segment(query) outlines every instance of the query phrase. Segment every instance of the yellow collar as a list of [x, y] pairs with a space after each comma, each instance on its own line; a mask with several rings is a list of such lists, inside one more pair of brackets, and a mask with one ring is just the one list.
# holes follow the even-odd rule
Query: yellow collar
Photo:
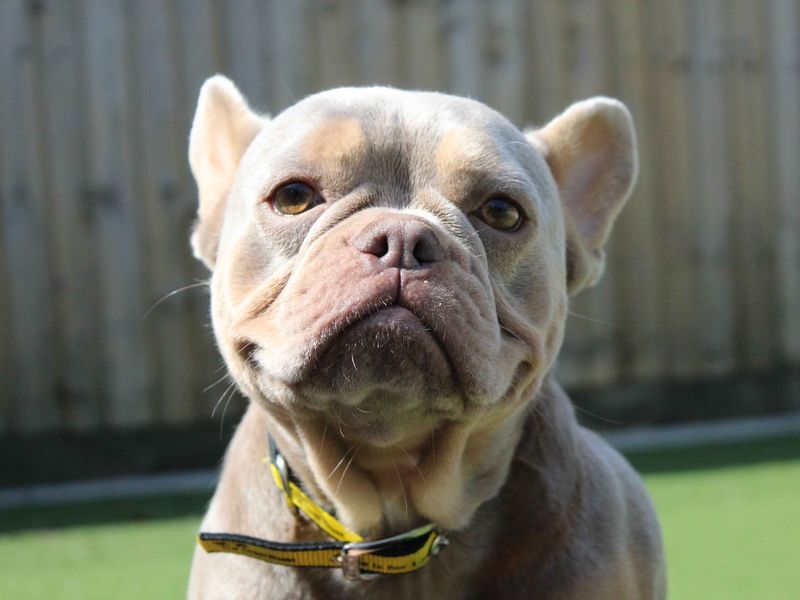
[[280, 543], [237, 534], [200, 532], [197, 542], [208, 552], [225, 552], [239, 554], [275, 564], [298, 567], [342, 568], [344, 576], [349, 579], [362, 579], [383, 574], [399, 574], [414, 571], [422, 567], [448, 543], [447, 538], [432, 523], [395, 536], [372, 541], [364, 541], [363, 537], [351, 531], [332, 515], [317, 504], [292, 481], [288, 465], [269, 435], [270, 457], [264, 461], [269, 462], [276, 485], [283, 493], [289, 508], [295, 514], [301, 512], [336, 541], [332, 542], [297, 543]]

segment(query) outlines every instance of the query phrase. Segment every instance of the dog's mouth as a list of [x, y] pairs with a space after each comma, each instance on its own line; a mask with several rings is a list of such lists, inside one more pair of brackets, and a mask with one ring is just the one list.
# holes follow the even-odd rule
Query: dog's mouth
[[315, 349], [315, 363], [324, 368], [326, 364], [325, 358], [336, 353], [337, 347], [344, 345], [347, 349], [353, 347], [353, 337], [370, 340], [380, 347], [398, 344], [404, 347], [416, 344], [435, 344], [446, 359], [448, 352], [444, 342], [437, 336], [433, 326], [427, 324], [423, 317], [399, 303], [395, 303], [376, 307], [347, 322], [341, 327], [333, 327], [321, 336], [322, 341]]
[[385, 417], [415, 408], [429, 412], [452, 412], [454, 406], [463, 404], [452, 400], [461, 396], [458, 373], [451, 356], [453, 349], [448, 346], [444, 316], [437, 313], [428, 301], [423, 307], [409, 307], [403, 301], [403, 290], [398, 286], [393, 293], [377, 293], [366, 301], [350, 303], [345, 311], [332, 311], [324, 326], [317, 329], [310, 343], [306, 343], [294, 359], [295, 369], [277, 371], [270, 368], [269, 355], [275, 351], [249, 339], [239, 340], [235, 346], [237, 354], [249, 374], [249, 379], [261, 387], [269, 380], [275, 380], [296, 399], [303, 399], [302, 405], [317, 410], [332, 406], [359, 407], [361, 418], [376, 425]]
[[377, 305], [360, 311], [345, 321], [334, 324], [323, 332], [318, 343], [306, 360], [304, 379], [316, 390], [365, 392], [377, 389], [391, 390], [413, 386], [441, 387], [443, 381], [448, 381], [447, 387], [453, 387], [456, 381], [454, 369], [446, 343], [424, 316], [398, 302]]

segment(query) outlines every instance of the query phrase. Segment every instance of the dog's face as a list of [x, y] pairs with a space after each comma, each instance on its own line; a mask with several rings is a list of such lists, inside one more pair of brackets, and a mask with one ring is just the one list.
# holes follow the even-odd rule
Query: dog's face
[[568, 294], [595, 282], [603, 267], [602, 243], [636, 176], [635, 145], [630, 117], [621, 104], [601, 98], [575, 105], [543, 129], [525, 134], [480, 102], [444, 95], [379, 88], [339, 89], [311, 96], [271, 120], [252, 113], [231, 83], [217, 76], [203, 87], [191, 139], [190, 158], [201, 196], [200, 217], [192, 240], [196, 253], [212, 270], [212, 315], [217, 341], [233, 377], [248, 396], [272, 410], [336, 425], [345, 437], [381, 447], [427, 438], [441, 423], [495, 418], [512, 413], [532, 397], [554, 361], [562, 340]]

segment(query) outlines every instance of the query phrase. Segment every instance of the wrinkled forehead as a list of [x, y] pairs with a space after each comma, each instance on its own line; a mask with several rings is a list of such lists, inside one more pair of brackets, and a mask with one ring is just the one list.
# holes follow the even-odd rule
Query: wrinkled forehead
[[475, 101], [436, 93], [402, 91], [383, 88], [343, 88], [311, 96], [276, 117], [266, 134], [271, 142], [267, 144], [278, 159], [289, 161], [297, 166], [312, 165], [316, 168], [338, 169], [345, 165], [360, 172], [396, 176], [404, 174], [446, 176], [457, 172], [490, 171], [515, 165], [524, 172], [534, 167], [536, 153], [517, 128], [490, 108]]

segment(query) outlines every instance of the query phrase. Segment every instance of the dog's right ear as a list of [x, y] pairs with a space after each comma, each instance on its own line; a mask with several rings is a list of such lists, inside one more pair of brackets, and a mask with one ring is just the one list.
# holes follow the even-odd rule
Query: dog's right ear
[[191, 131], [189, 145], [189, 163], [198, 187], [199, 197], [198, 219], [191, 237], [191, 243], [195, 257], [203, 261], [211, 270], [214, 266], [227, 196], [230, 190], [241, 159], [249, 145], [268, 120], [253, 112], [240, 92], [230, 80], [221, 75], [215, 75], [205, 81], [201, 89]]

